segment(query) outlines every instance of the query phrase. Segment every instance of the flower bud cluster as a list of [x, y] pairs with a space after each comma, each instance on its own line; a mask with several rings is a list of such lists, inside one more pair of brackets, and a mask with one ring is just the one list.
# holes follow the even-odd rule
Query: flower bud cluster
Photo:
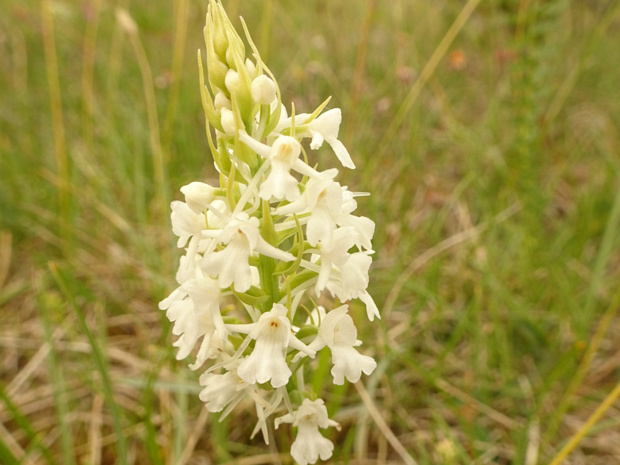
[[[260, 430], [268, 443], [267, 420], [276, 413], [275, 427], [288, 422], [298, 431], [290, 453], [300, 465], [330, 458], [334, 447], [318, 430], [339, 424], [328, 418], [326, 406], [304, 381], [318, 363], [317, 354], [327, 348], [331, 352], [333, 384], [358, 381], [363, 373], [370, 375], [376, 367], [374, 359], [358, 352], [357, 329], [346, 302], [360, 299], [371, 321], [380, 314], [367, 289], [373, 252], [371, 242], [375, 225], [369, 218], [354, 215], [358, 194], [336, 182], [337, 168], [320, 171], [310, 165], [302, 141], [307, 137], [311, 150], [317, 150], [327, 141], [343, 167], [355, 168], [349, 153], [337, 137], [342, 117], [339, 108], [323, 112], [327, 101], [311, 114], [286, 114], [275, 79], [271, 76], [248, 36], [254, 60], [245, 57], [245, 47], [218, 0], [210, 0], [205, 31], [207, 72], [206, 82], [201, 69], [201, 93], [207, 121], [207, 132], [220, 180], [216, 187], [197, 181], [180, 188], [185, 200], [172, 202], [172, 229], [184, 251], [176, 277], [179, 286], [158, 305], [173, 323], [178, 359], [194, 358], [189, 368], [204, 370], [199, 381], [203, 388], [199, 396], [210, 412], [222, 412], [222, 419], [241, 402], [251, 402], [257, 413], [256, 433]], [[215, 139], [209, 127], [215, 128]]]

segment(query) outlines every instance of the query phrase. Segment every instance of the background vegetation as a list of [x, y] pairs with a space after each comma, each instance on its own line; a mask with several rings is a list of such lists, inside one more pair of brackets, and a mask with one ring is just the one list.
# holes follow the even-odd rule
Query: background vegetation
[[[343, 431], [329, 433], [337, 445], [334, 463], [505, 464], [548, 464], [616, 387], [619, 379], [620, 185], [620, 4], [612, 0], [567, 1], [559, 0], [315, 0], [225, 0], [231, 18], [243, 15], [264, 58], [278, 78], [286, 101], [293, 100], [298, 111], [310, 111], [328, 95], [345, 116], [341, 134], [359, 169], [342, 173], [344, 184], [373, 195], [360, 201], [360, 211], [378, 222], [370, 290], [384, 315], [379, 324], [359, 323], [365, 351], [378, 359], [380, 368], [357, 389], [350, 384], [325, 396]], [[174, 271], [179, 255], [170, 232], [168, 203], [187, 182], [213, 177], [198, 89], [196, 50], [201, 47], [206, 1], [50, 0], [0, 1], [0, 460], [1, 464], [128, 464], [289, 463], [290, 431], [276, 431], [277, 448], [248, 438], [255, 421], [250, 409], [219, 423], [198, 401], [198, 375], [174, 360], [169, 324], [156, 305], [174, 286]], [[620, 405], [609, 397], [605, 412], [565, 460], [566, 464], [620, 463]], [[115, 7], [126, 8], [139, 26], [137, 35], [127, 34], [115, 19]], [[336, 166], [329, 148], [321, 152], [324, 166]]]

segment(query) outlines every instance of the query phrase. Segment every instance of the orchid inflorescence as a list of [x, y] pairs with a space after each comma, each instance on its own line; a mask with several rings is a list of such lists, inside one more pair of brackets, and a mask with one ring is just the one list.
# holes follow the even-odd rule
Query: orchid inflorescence
[[[359, 353], [356, 326], [345, 302], [358, 298], [365, 306], [369, 320], [379, 317], [378, 309], [367, 291], [375, 222], [352, 214], [357, 206], [355, 198], [366, 194], [352, 192], [334, 180], [339, 172], [334, 168], [322, 171], [310, 165], [301, 140], [309, 137], [311, 150], [317, 150], [327, 141], [344, 167], [356, 168], [346, 148], [338, 139], [342, 111], [335, 109], [324, 111], [328, 100], [310, 114], [295, 114], [294, 105], [289, 118], [275, 79], [263, 62], [246, 30], [254, 61], [245, 57], [245, 46], [229, 20], [219, 0], [210, 0], [205, 30], [207, 74], [206, 84], [199, 51], [202, 101], [207, 121], [207, 133], [219, 179], [219, 187], [196, 181], [181, 188], [185, 201], [173, 201], [171, 219], [178, 246], [185, 249], [176, 277], [179, 287], [158, 305], [174, 324], [178, 360], [188, 358], [200, 341], [191, 369], [197, 370], [210, 362], [199, 381], [204, 388], [199, 395], [209, 412], [221, 412], [224, 419], [244, 398], [254, 403], [258, 420], [253, 435], [260, 431], [268, 444], [267, 419], [276, 412], [275, 427], [288, 422], [298, 429], [290, 452], [299, 465], [331, 458], [333, 445], [318, 429], [340, 425], [329, 418], [324, 401], [305, 384], [304, 373], [311, 373], [318, 352], [330, 348], [333, 365], [331, 372], [334, 384], [359, 381], [362, 372], [368, 375], [377, 367], [373, 358]], [[332, 297], [331, 310], [316, 304], [327, 300], [327, 294]]]

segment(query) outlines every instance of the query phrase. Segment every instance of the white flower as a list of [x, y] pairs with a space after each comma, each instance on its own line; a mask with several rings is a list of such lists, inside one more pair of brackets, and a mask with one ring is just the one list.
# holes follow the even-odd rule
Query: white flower
[[231, 363], [225, 365], [226, 372], [222, 374], [218, 374], [206, 372], [200, 376], [199, 382], [204, 388], [199, 395], [200, 400], [204, 402], [208, 411], [213, 413], [222, 411], [226, 406], [230, 404], [232, 408], [239, 402], [244, 395], [244, 391], [249, 385], [240, 379], [237, 373], [237, 369], [242, 360], [241, 358]]
[[180, 257], [179, 266], [176, 275], [176, 279], [179, 284], [182, 284], [188, 280], [203, 277], [203, 274], [199, 266], [202, 255], [196, 252], [200, 241], [193, 239], [190, 243], [186, 250], [186, 255]]
[[[369, 283], [369, 277], [368, 273], [372, 260], [368, 252], [356, 252], [349, 255], [346, 260], [336, 264], [339, 273], [334, 273], [335, 277], [330, 280], [337, 280], [346, 293], [338, 293], [346, 300], [357, 298], [365, 291]], [[327, 287], [329, 280], [325, 283]]]
[[304, 352], [314, 358], [315, 353], [295, 337], [291, 331], [291, 324], [287, 316], [287, 308], [279, 304], [274, 304], [271, 311], [262, 314], [256, 323], [244, 325], [227, 325], [230, 330], [238, 332], [247, 333], [249, 338], [256, 340], [253, 352], [242, 362], [237, 371], [240, 378], [249, 384], [270, 382], [274, 388], [286, 385], [292, 373], [287, 365], [285, 357], [288, 346]]
[[292, 201], [300, 197], [298, 182], [290, 173], [291, 169], [311, 178], [319, 175], [319, 173], [299, 159], [301, 147], [298, 141], [294, 137], [280, 135], [271, 146], [266, 145], [249, 136], [244, 130], [239, 130], [239, 139], [258, 154], [271, 162], [271, 170], [267, 178], [261, 186], [260, 193], [261, 198], [269, 201], [272, 197], [278, 200], [286, 199]]
[[298, 200], [276, 210], [275, 214], [289, 214], [310, 211], [311, 214], [307, 221], [307, 240], [313, 247], [321, 240], [327, 247], [331, 247], [333, 233], [336, 228], [335, 217], [341, 213], [342, 203], [342, 188], [339, 183], [332, 181], [337, 174], [337, 169], [331, 169], [320, 173], [318, 177], [311, 178], [307, 183], [305, 191]]
[[[222, 374], [204, 373], [199, 380], [200, 385], [204, 386], [199, 395], [200, 400], [205, 403], [207, 410], [213, 413], [222, 411], [226, 406], [238, 398], [242, 396], [238, 389], [240, 385], [238, 375], [233, 371], [228, 371]], [[244, 382], [241, 386], [247, 386]]]
[[313, 150], [318, 149], [322, 144], [324, 140], [331, 146], [342, 165], [348, 168], [354, 169], [355, 165], [352, 160], [345, 146], [337, 139], [342, 118], [341, 109], [336, 108], [326, 112], [308, 124], [308, 128], [312, 136], [312, 140], [310, 145]]
[[215, 282], [207, 277], [199, 279], [191, 279], [172, 292], [169, 297], [160, 302], [159, 309], [166, 310], [166, 314], [170, 321], [174, 323], [172, 333], [181, 337], [173, 345], [179, 348], [176, 358], [180, 360], [186, 358], [193, 349], [200, 338], [203, 339], [194, 364], [190, 365], [191, 369], [196, 369], [202, 365], [206, 359], [211, 358], [218, 349], [222, 350], [228, 348], [229, 344], [227, 337], [228, 333], [223, 322], [219, 307], [220, 291]]
[[300, 195], [297, 179], [290, 174], [290, 170], [298, 160], [301, 149], [299, 142], [295, 138], [288, 136], [280, 136], [274, 143], [269, 154], [269, 159], [271, 162], [271, 170], [267, 178], [262, 184], [260, 188], [260, 197], [266, 200], [273, 198], [277, 200], [285, 199], [289, 201], [295, 201]]
[[205, 388], [198, 394], [201, 401], [205, 402], [205, 406], [210, 413], [221, 412], [220, 421], [224, 419], [236, 406], [241, 400], [248, 397], [253, 400], [255, 405], [258, 421], [251, 435], [252, 439], [258, 431], [262, 431], [265, 442], [269, 445], [267, 425], [266, 421], [268, 416], [277, 409], [282, 399], [281, 393], [277, 391], [269, 401], [263, 398], [257, 386], [248, 384], [239, 377], [237, 369], [244, 359], [232, 359], [221, 366], [227, 371], [221, 374], [212, 373], [208, 371], [202, 374], [198, 382]]
[[[330, 246], [319, 242], [317, 249], [313, 258], [316, 259], [320, 256], [320, 269], [318, 278], [315, 288], [316, 295], [320, 295], [321, 291], [325, 288], [334, 268], [345, 265], [351, 256], [347, 251], [355, 244], [354, 237], [351, 233], [351, 228], [340, 228], [333, 232], [333, 240]], [[366, 277], [366, 285], [368, 281], [368, 277]]]
[[179, 201], [173, 201], [171, 204], [172, 213], [171, 214], [171, 220], [173, 233], [179, 237], [177, 245], [179, 247], [184, 247], [189, 237], [199, 235], [205, 226], [205, 219], [204, 214], [194, 212], [186, 203]]
[[375, 227], [375, 223], [367, 217], [360, 217], [349, 214], [341, 214], [336, 220], [337, 224], [343, 227], [350, 227], [349, 231], [352, 235], [352, 240], [359, 249], [363, 248], [368, 251], [371, 251], [372, 247], [371, 240], [374, 234]]
[[[327, 287], [334, 294], [332, 289], [337, 290], [336, 295], [343, 301], [358, 298], [367, 289], [369, 281], [368, 273], [372, 260], [368, 252], [356, 252], [352, 254], [344, 254], [336, 247], [333, 248], [337, 250], [327, 250], [320, 247], [318, 251], [321, 262], [318, 281], [315, 290], [318, 294]], [[339, 287], [329, 286], [336, 283]], [[314, 254], [312, 259], [317, 260]]]
[[365, 290], [354, 296], [351, 295], [351, 291], [343, 286], [342, 281], [331, 280], [327, 282], [326, 287], [332, 295], [336, 296], [340, 301], [346, 301], [354, 298], [358, 298], [365, 304], [367, 315], [370, 321], [373, 321], [375, 317], [381, 319], [379, 311], [371, 295]]
[[303, 403], [295, 412], [289, 413], [275, 420], [275, 427], [278, 428], [281, 423], [289, 423], [298, 428], [296, 438], [291, 447], [291, 456], [301, 465], [314, 464], [318, 459], [325, 460], [329, 459], [332, 455], [334, 447], [332, 442], [321, 435], [318, 429], [333, 426], [340, 428], [338, 423], [328, 418], [327, 410], [322, 399], [318, 399], [314, 401], [308, 399], [304, 399]]
[[333, 365], [331, 372], [334, 378], [334, 384], [343, 385], [345, 376], [351, 382], [357, 382], [360, 378], [362, 372], [369, 376], [376, 367], [376, 362], [370, 357], [359, 354], [354, 347], [362, 344], [357, 339], [357, 330], [352, 319], [347, 313], [348, 307], [344, 305], [329, 312], [322, 320], [317, 338], [308, 347], [317, 351], [326, 346], [331, 350]]
[[217, 277], [218, 283], [221, 288], [226, 288], [234, 283], [234, 289], [239, 292], [246, 292], [252, 285], [252, 271], [248, 261], [250, 256], [256, 251], [264, 255], [283, 261], [292, 261], [296, 258], [289, 253], [283, 251], [269, 244], [261, 237], [258, 229], [260, 221], [254, 217], [249, 218], [246, 213], [242, 212], [225, 227], [220, 231], [203, 231], [203, 236], [212, 236], [220, 243], [227, 244], [223, 250], [206, 254], [203, 259], [201, 266], [202, 270], [211, 277]]
[[274, 83], [272, 79], [267, 76], [263, 74], [258, 76], [252, 81], [251, 88], [251, 92], [252, 98], [257, 104], [268, 105], [276, 99], [276, 88]]
[[[316, 150], [321, 147], [325, 140], [331, 146], [342, 165], [353, 170], [355, 166], [346, 148], [338, 138], [339, 129], [342, 119], [341, 109], [337, 108], [327, 111], [307, 124], [307, 129], [304, 131], [297, 131], [296, 135], [302, 137], [312, 137], [310, 145], [311, 149]], [[292, 118], [282, 118], [278, 124], [275, 130], [279, 132], [286, 128], [291, 126]], [[303, 126], [310, 116], [310, 114], [300, 114], [295, 116], [295, 126]]]
[[204, 211], [213, 200], [215, 195], [213, 187], [205, 183], [199, 182], [192, 182], [185, 186], [181, 187], [181, 191], [184, 195], [187, 204], [192, 211], [197, 214], [203, 213]]

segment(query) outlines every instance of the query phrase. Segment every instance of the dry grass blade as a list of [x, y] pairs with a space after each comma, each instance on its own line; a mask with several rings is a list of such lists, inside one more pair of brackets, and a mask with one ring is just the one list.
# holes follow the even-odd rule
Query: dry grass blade
[[376, 407], [362, 383], [359, 382], [354, 384], [363, 402], [378, 428], [406, 465], [417, 465], [417, 463], [398, 439], [387, 424]]
[[481, 402], [443, 380], [439, 379], [435, 383], [438, 388], [455, 397], [479, 411], [498, 423], [510, 429], [514, 429], [520, 426], [522, 422], [515, 421], [498, 411]]
[[0, 436], [4, 444], [7, 448], [17, 459], [22, 460], [25, 454], [24, 451], [17, 440], [13, 436], [5, 427], [1, 422], [0, 424]]
[[202, 433], [209, 417], [209, 413], [206, 408], [202, 408], [194, 429], [191, 434], [187, 439], [187, 443], [180, 456], [177, 463], [179, 465], [185, 465], [191, 457], [191, 456]]
[[281, 461], [289, 459], [289, 454], [262, 454], [249, 457], [241, 458], [226, 462], [222, 465], [265, 465], [269, 464], [280, 463]]
[[575, 394], [583, 382], [600, 347], [604, 337], [617, 314], [620, 309], [620, 288], [614, 296], [609, 306], [604, 315], [600, 319], [588, 348], [567, 387], [555, 410], [545, 433], [546, 439], [551, 439], [555, 434], [559, 426], [564, 414], [569, 408]]
[[551, 462], [550, 465], [559, 465], [577, 446], [585, 436], [598, 421], [607, 410], [609, 410], [620, 396], [620, 382], [616, 386], [603, 401], [582, 427], [577, 432]]
[[0, 234], [0, 288], [4, 285], [8, 276], [9, 268], [11, 262], [12, 248], [12, 236], [10, 232], [6, 231], [1, 231]]
[[94, 465], [100, 465], [101, 463], [102, 452], [101, 435], [101, 427], [103, 423], [102, 414], [104, 399], [102, 395], [96, 395], [93, 400], [93, 404], [91, 412], [91, 417], [89, 435], [89, 440], [90, 448], [89, 452], [90, 456], [89, 464]]
[[[46, 359], [52, 347], [40, 341], [40, 347], [33, 357], [28, 362], [19, 372], [7, 386], [7, 392], [9, 396], [13, 396], [17, 394], [25, 383], [36, 371]], [[51, 338], [54, 343], [58, 342], [63, 337], [70, 322], [74, 319], [70, 316], [65, 319], [62, 325], [56, 328], [52, 333]]]
[[515, 203], [501, 213], [491, 222], [476, 226], [454, 235], [444, 240], [427, 250], [410, 263], [406, 270], [398, 277], [388, 295], [382, 310], [384, 316], [387, 316], [391, 311], [403, 287], [410, 278], [415, 273], [430, 260], [447, 250], [457, 245], [472, 239], [478, 236], [492, 224], [501, 222], [518, 212], [521, 208], [521, 204]]

